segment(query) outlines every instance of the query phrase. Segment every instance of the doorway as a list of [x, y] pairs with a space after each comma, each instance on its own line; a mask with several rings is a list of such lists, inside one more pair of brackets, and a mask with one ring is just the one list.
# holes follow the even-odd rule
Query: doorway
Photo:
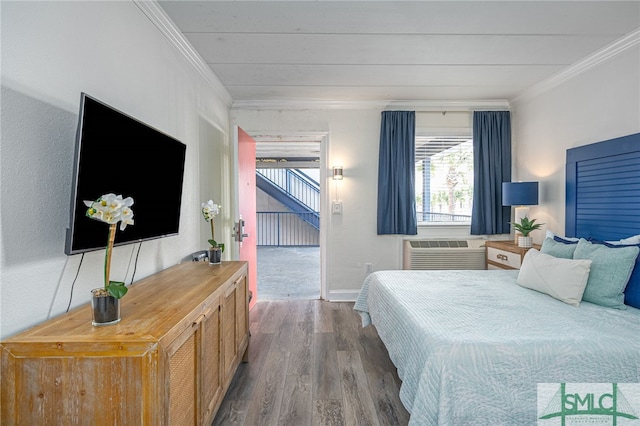
[[326, 203], [323, 198], [325, 193], [324, 185], [325, 173], [321, 166], [323, 164], [326, 133], [303, 134], [253, 135], [256, 145], [257, 281], [259, 300], [323, 299], [323, 264], [322, 243], [325, 239], [322, 224]]

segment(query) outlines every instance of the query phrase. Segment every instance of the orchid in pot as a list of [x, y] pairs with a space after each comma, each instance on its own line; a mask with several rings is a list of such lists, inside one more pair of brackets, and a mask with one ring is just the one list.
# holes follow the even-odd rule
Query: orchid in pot
[[215, 264], [221, 263], [221, 253], [224, 252], [224, 244], [218, 243], [215, 239], [215, 232], [214, 217], [219, 214], [221, 206], [222, 205], [216, 204], [211, 200], [209, 200], [202, 204], [202, 214], [205, 220], [210, 223], [211, 229], [211, 237], [208, 241], [211, 246], [209, 250], [209, 262]]
[[110, 267], [113, 248], [118, 223], [120, 223], [120, 230], [124, 230], [126, 226], [134, 224], [132, 207], [134, 200], [130, 197], [124, 198], [120, 195], [109, 193], [102, 196], [94, 201], [83, 201], [88, 208], [85, 216], [109, 224], [108, 240], [105, 252], [104, 275], [104, 287], [92, 290], [92, 302], [94, 310], [94, 316], [93, 325], [111, 324], [120, 321], [120, 305], [119, 300], [126, 294], [128, 290], [124, 282], [110, 280]]

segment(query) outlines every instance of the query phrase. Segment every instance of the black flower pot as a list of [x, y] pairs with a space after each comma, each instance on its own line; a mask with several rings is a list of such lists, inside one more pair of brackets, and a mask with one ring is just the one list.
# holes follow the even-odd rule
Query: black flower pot
[[100, 288], [92, 290], [92, 307], [93, 319], [92, 324], [95, 326], [114, 324], [121, 320], [120, 311], [120, 300], [106, 293], [104, 289]]
[[218, 247], [210, 247], [208, 251], [209, 263], [212, 264], [220, 264], [221, 262], [221, 256], [222, 250]]

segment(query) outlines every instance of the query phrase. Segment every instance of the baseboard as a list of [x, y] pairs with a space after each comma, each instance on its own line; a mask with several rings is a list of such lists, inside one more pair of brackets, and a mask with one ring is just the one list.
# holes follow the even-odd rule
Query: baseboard
[[329, 292], [327, 301], [338, 302], [355, 302], [359, 294], [360, 290], [333, 290]]

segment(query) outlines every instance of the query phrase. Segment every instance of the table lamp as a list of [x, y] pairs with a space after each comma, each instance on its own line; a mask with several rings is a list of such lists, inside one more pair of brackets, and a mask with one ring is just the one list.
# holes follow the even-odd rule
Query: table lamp
[[[529, 205], [538, 205], [538, 182], [502, 182], [502, 206], [515, 206], [514, 222], [520, 223], [521, 219], [528, 216], [529, 210]], [[518, 236], [516, 232], [515, 239], [516, 245]]]

